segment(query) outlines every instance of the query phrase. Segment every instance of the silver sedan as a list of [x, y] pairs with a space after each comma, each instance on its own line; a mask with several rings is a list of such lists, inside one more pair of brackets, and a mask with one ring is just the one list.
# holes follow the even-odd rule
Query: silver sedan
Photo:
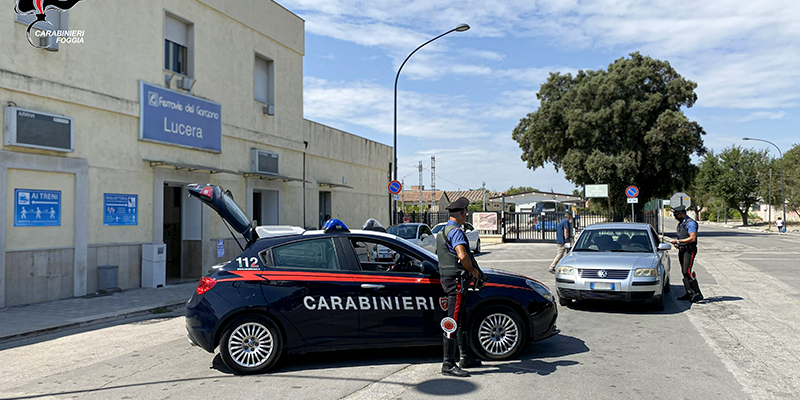
[[663, 310], [666, 293], [670, 291], [669, 278], [671, 263], [666, 251], [670, 249], [670, 244], [660, 243], [659, 237], [650, 225], [642, 223], [604, 223], [587, 226], [569, 252], [559, 263], [556, 269], [556, 286], [560, 305], [566, 306], [573, 300], [611, 300], [652, 302], [654, 309]]

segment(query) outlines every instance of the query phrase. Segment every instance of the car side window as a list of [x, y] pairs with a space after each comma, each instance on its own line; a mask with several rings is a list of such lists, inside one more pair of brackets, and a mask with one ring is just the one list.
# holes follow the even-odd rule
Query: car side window
[[336, 270], [341, 270], [337, 257], [334, 245], [331, 238], [304, 240], [283, 245], [276, 247], [265, 253], [264, 259], [271, 255], [271, 264], [276, 268], [311, 269]]
[[659, 239], [659, 235], [654, 231], [652, 227], [651, 226], [650, 230], [652, 238], [653, 244], [654, 245], [653, 247], [656, 251], [658, 248], [659, 242], [658, 244]]
[[402, 272], [422, 272], [422, 261], [407, 252], [389, 245], [365, 239], [351, 239], [350, 241], [363, 271], [379, 271]]
[[432, 235], [432, 233], [429, 227], [425, 225], [422, 226], [420, 237], [422, 234], [426, 234], [430, 236]]

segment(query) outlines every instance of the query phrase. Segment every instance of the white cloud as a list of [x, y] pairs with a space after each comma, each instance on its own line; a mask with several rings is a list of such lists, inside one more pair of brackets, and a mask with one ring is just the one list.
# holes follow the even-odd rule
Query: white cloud
[[750, 121], [763, 119], [776, 120], [781, 119], [786, 116], [786, 111], [772, 112], [760, 111], [758, 112], [754, 112], [744, 117], [740, 118], [737, 122], [746, 122]]

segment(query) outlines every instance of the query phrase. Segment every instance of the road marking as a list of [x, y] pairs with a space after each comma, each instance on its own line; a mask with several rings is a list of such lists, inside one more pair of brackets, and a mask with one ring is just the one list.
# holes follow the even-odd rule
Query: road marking
[[733, 257], [718, 256], [698, 262], [716, 279], [718, 285], [701, 285], [707, 299], [741, 296], [740, 300], [724, 300], [703, 304], [695, 304], [686, 314], [712, 350], [723, 362], [736, 379], [753, 398], [800, 398], [800, 313], [796, 312], [800, 304], [797, 290], [743, 262], [739, 262]]

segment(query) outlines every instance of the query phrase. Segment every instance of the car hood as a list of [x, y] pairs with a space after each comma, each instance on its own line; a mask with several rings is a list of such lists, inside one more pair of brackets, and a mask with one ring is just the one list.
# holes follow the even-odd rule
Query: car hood
[[575, 252], [571, 252], [561, 260], [559, 265], [568, 265], [577, 268], [596, 268], [600, 269], [605, 268], [627, 269], [644, 268], [652, 267], [657, 262], [657, 258], [653, 254], [647, 253], [624, 253], [602, 252]]

